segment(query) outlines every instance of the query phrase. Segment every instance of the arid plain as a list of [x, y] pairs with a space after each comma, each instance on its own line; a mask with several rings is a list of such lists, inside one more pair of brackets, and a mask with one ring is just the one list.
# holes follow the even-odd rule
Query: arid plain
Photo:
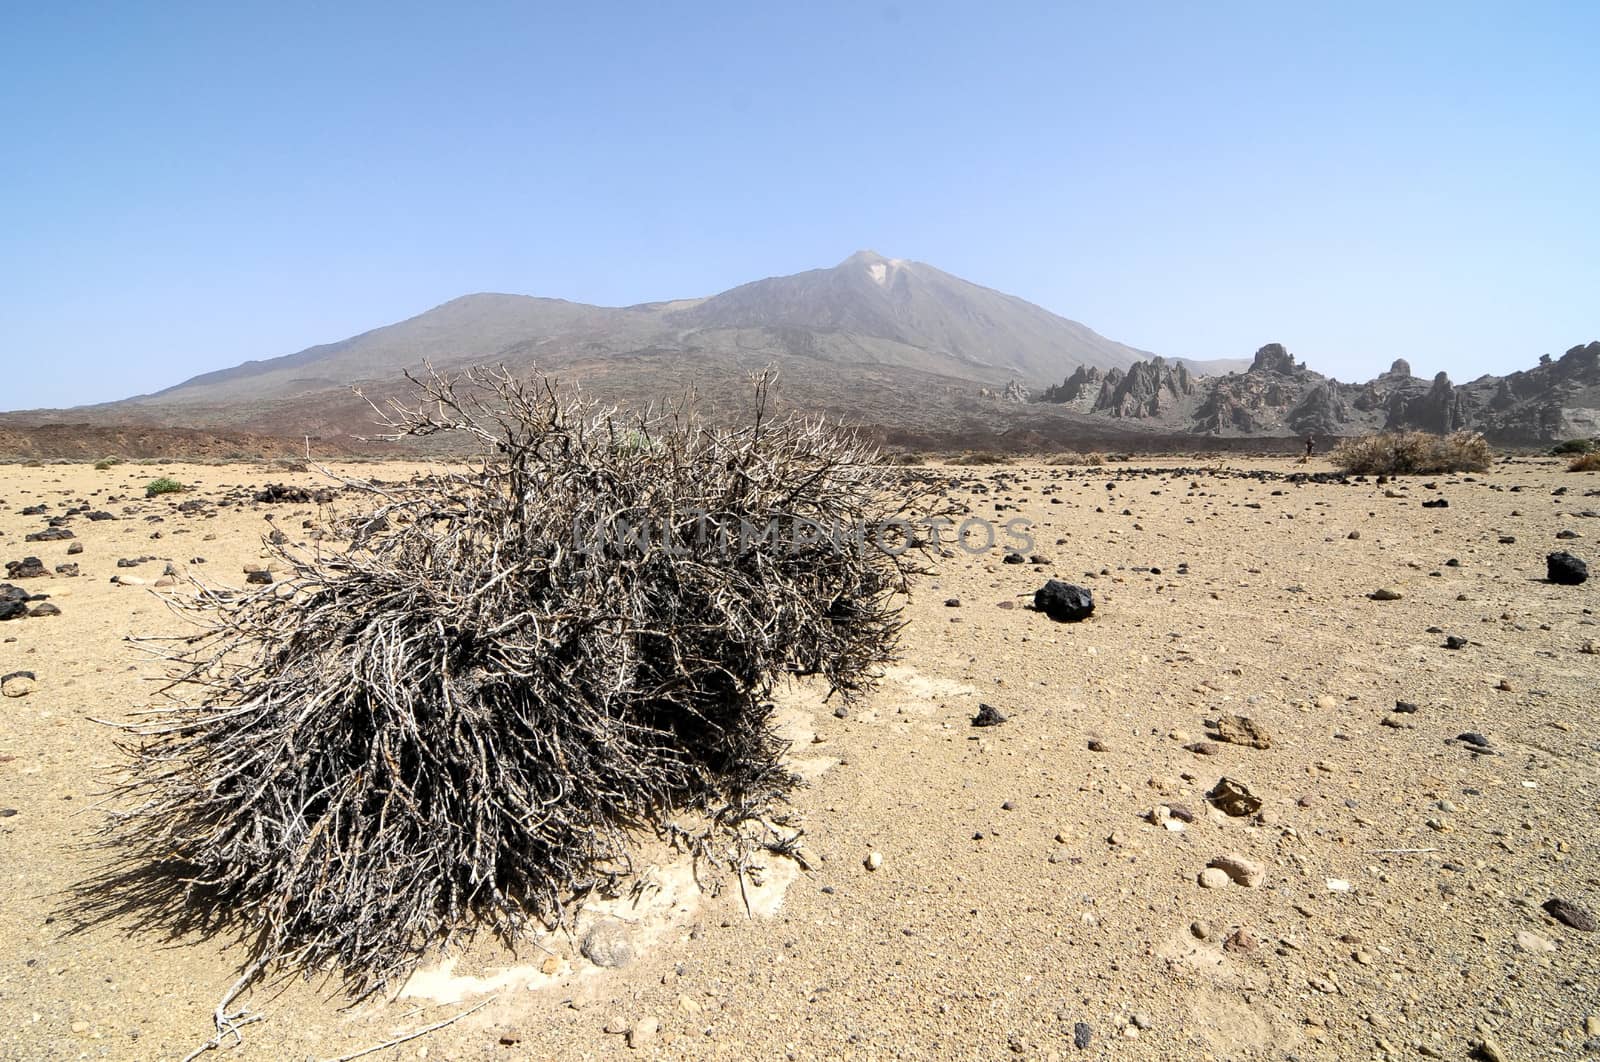
[[[387, 998], [347, 1007], [336, 980], [276, 979], [245, 1001], [263, 1018], [207, 1058], [338, 1059], [449, 1022], [365, 1057], [472, 1059], [632, 1057], [821, 1058], [1578, 1058], [1600, 1054], [1600, 935], [1581, 923], [1600, 908], [1600, 725], [1593, 587], [1546, 583], [1545, 554], [1564, 547], [1592, 562], [1600, 479], [1548, 458], [1513, 458], [1477, 475], [1331, 481], [1317, 462], [1144, 458], [1097, 467], [930, 467], [971, 515], [1032, 525], [1031, 563], [951, 550], [915, 588], [901, 655], [877, 691], [840, 717], [813, 686], [791, 685], [779, 701], [800, 785], [792, 796], [808, 870], [776, 856], [754, 877], [702, 893], [684, 867], [664, 859], [604, 910], [624, 925], [632, 961], [602, 970], [565, 931], [527, 942], [512, 956], [488, 940], [433, 964]], [[105, 865], [96, 795], [118, 763], [110, 721], [153, 703], [163, 665], [129, 639], [183, 630], [160, 597], [186, 591], [186, 576], [241, 587], [274, 527], [309, 547], [319, 505], [252, 501], [266, 483], [327, 486], [318, 475], [260, 465], [169, 465], [0, 467], [0, 561], [39, 557], [48, 575], [8, 580], [61, 610], [0, 623], [0, 674], [29, 671], [0, 702], [0, 1058], [181, 1058], [211, 1035], [211, 1009], [243, 965], [245, 949], [227, 935], [175, 939], [121, 915], [82, 924], [71, 890]], [[1049, 576], [1090, 587], [1098, 607], [1086, 622], [1059, 625], [1028, 605]], [[1224, 776], [1246, 786], [1261, 807], [1236, 818], [1207, 798]], [[1248, 716], [1255, 744], [1227, 742], [1208, 721]], [[67, 511], [71, 539], [24, 541]], [[163, 474], [191, 489], [147, 500], [144, 484]], [[416, 466], [361, 464], [342, 473], [397, 478]], [[1004, 724], [973, 727], [981, 703], [1000, 709]]]

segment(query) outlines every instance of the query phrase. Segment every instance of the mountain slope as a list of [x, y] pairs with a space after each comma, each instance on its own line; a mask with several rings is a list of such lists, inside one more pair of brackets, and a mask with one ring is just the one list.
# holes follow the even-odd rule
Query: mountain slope
[[1053, 376], [1067, 359], [1106, 368], [1125, 367], [1151, 355], [1113, 340], [1019, 298], [977, 285], [922, 263], [887, 257], [861, 250], [837, 266], [749, 283], [708, 299], [689, 309], [670, 315], [672, 321], [697, 329], [777, 328], [854, 334], [887, 340], [948, 358], [989, 375], [997, 371], [1036, 381]]
[[989, 383], [1003, 383], [1014, 377], [1041, 383], [1080, 363], [1123, 368], [1149, 355], [1025, 301], [957, 278], [933, 267], [863, 251], [834, 267], [753, 282], [712, 297], [611, 308], [519, 295], [479, 294], [461, 297], [405, 321], [295, 353], [202, 375], [131, 402], [148, 407], [211, 405], [287, 398], [389, 377], [428, 361], [440, 366], [493, 361], [554, 368], [597, 357], [671, 353], [744, 361], [752, 355], [854, 365], [892, 366]]

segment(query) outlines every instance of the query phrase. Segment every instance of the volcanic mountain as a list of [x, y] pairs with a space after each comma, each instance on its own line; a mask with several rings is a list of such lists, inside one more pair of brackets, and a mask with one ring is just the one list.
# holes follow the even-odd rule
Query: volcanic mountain
[[684, 360], [742, 368], [755, 361], [822, 363], [832, 369], [893, 369], [991, 384], [1041, 384], [1064, 374], [1075, 364], [1121, 369], [1152, 356], [1016, 297], [974, 284], [927, 265], [861, 250], [834, 267], [756, 281], [710, 297], [609, 308], [527, 296], [483, 293], [463, 296], [410, 319], [330, 344], [203, 375], [118, 405], [151, 408], [273, 401], [390, 377], [428, 361], [440, 369], [490, 361], [556, 370], [597, 360], [626, 359], [640, 372], [651, 366], [682, 368]]

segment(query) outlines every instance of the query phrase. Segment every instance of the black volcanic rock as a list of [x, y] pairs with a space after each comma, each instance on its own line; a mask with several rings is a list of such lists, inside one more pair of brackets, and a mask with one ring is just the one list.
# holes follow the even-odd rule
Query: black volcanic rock
[[1586, 562], [1567, 551], [1558, 551], [1547, 554], [1547, 577], [1550, 582], [1561, 585], [1579, 585], [1585, 582], [1589, 576]]
[[1093, 613], [1095, 605], [1092, 592], [1084, 587], [1052, 579], [1035, 592], [1034, 607], [1058, 622], [1079, 622]]

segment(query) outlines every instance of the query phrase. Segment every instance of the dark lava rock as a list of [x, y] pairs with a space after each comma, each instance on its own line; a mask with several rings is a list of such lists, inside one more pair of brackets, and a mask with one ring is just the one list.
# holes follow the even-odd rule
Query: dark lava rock
[[952, 597], [945, 600], [944, 604], [945, 607], [954, 608], [960, 607], [961, 602], [959, 598]]
[[1444, 498], [1440, 498], [1422, 502], [1420, 507], [1427, 508], [1445, 508], [1449, 507], [1448, 501]]
[[79, 567], [77, 563], [63, 563], [55, 567], [56, 574], [68, 577], [75, 577], [80, 574]]
[[1022, 564], [1026, 563], [1026, 557], [1020, 553], [1014, 552], [1009, 552], [1003, 558], [1003, 563], [1008, 564]]
[[1570, 901], [1560, 898], [1552, 898], [1541, 906], [1551, 917], [1573, 929], [1583, 932], [1595, 932], [1597, 928], [1595, 917], [1586, 909]]
[[1466, 648], [1469, 644], [1469, 640], [1463, 637], [1455, 635], [1451, 635], [1446, 638], [1444, 647], [1451, 650], [1460, 650]]
[[49, 602], [44, 602], [37, 605], [28, 613], [30, 617], [35, 618], [53, 616], [57, 616], [61, 614], [59, 607]]
[[20, 561], [8, 562], [6, 566], [7, 578], [12, 579], [33, 578], [47, 576], [48, 572], [39, 558], [30, 556]]
[[25, 536], [25, 541], [32, 542], [45, 542], [71, 539], [75, 537], [71, 531], [63, 527], [52, 527], [42, 531], [30, 533]]
[[92, 511], [86, 514], [88, 519], [93, 522], [96, 522], [119, 519], [114, 515], [104, 511]]
[[1418, 707], [1415, 703], [1401, 700], [1396, 700], [1394, 707], [1394, 711], [1398, 713], [1409, 714], [1418, 712]]
[[322, 504], [333, 501], [335, 495], [333, 491], [324, 489], [313, 491], [304, 488], [277, 484], [272, 484], [253, 495], [253, 501], [265, 503], [315, 503]]
[[1078, 622], [1092, 614], [1095, 606], [1092, 592], [1084, 587], [1052, 579], [1034, 593], [1034, 608], [1044, 613], [1057, 622]]
[[1079, 1050], [1084, 1050], [1089, 1047], [1092, 1039], [1092, 1029], [1089, 1024], [1081, 1021], [1074, 1024], [1073, 1035], [1074, 1047]]
[[268, 585], [273, 583], [273, 576], [269, 571], [262, 570], [247, 572], [245, 580], [247, 584], [264, 585]]
[[1487, 737], [1479, 732], [1466, 732], [1459, 734], [1453, 741], [1462, 745], [1475, 755], [1490, 756], [1497, 755]]
[[1584, 561], [1567, 551], [1558, 551], [1547, 554], [1547, 578], [1552, 583], [1563, 585], [1580, 585], [1588, 579], [1588, 569]]
[[1007, 717], [997, 709], [990, 705], [980, 702], [978, 713], [971, 720], [972, 727], [990, 727], [1002, 724], [1007, 721]]
[[81, 554], [84, 549], [82, 542], [76, 541], [67, 547], [67, 555], [74, 555]]

